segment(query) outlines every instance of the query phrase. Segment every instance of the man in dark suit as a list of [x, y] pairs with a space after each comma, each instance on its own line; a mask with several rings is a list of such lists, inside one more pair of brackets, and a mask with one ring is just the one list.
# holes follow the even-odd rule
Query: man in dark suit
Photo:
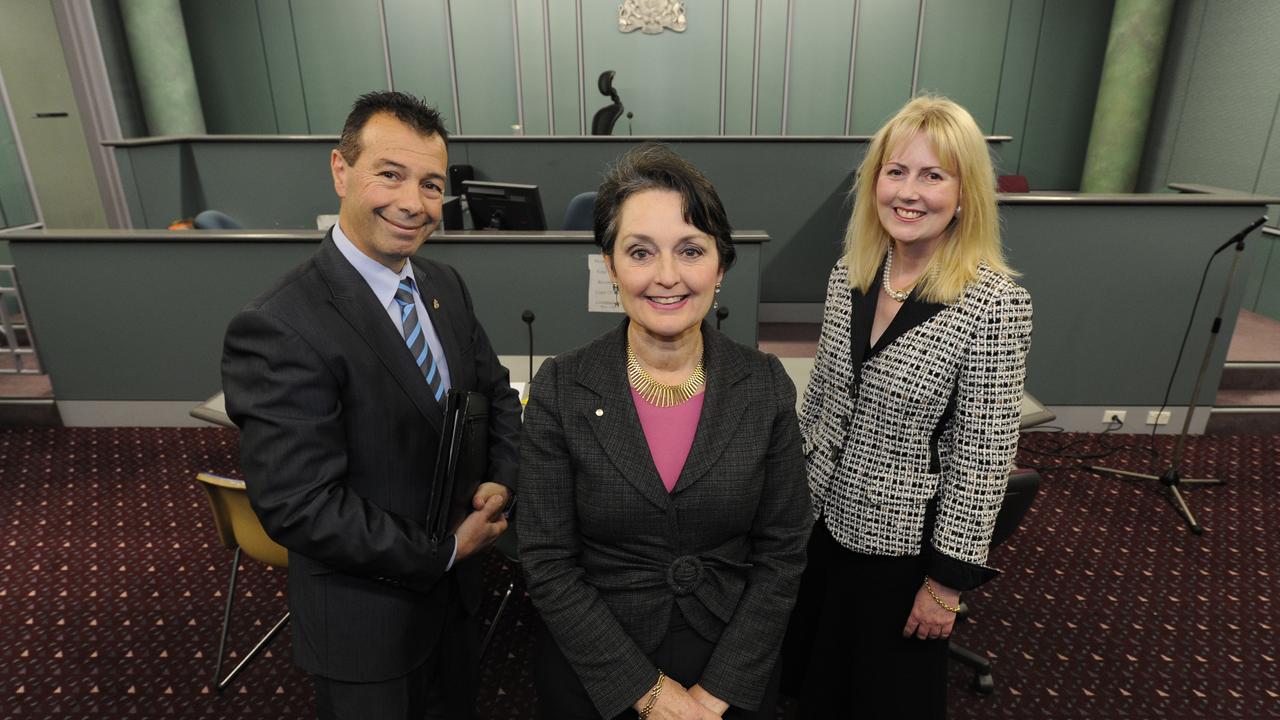
[[[473, 712], [479, 628], [473, 617], [479, 601], [479, 566], [469, 560], [507, 527], [504, 512], [513, 498], [520, 422], [518, 397], [477, 319], [462, 279], [452, 267], [414, 256], [440, 221], [447, 162], [446, 131], [437, 112], [409, 95], [383, 91], [358, 98], [330, 160], [335, 189], [341, 200], [339, 219], [314, 255], [235, 316], [227, 330], [222, 368], [228, 413], [241, 429], [241, 460], [250, 499], [268, 534], [289, 549], [289, 591], [295, 662], [313, 675], [321, 718], [464, 718]], [[432, 537], [425, 525], [443, 416], [442, 403], [447, 388], [479, 392], [490, 398], [490, 474], [475, 494], [472, 511], [450, 537]]]

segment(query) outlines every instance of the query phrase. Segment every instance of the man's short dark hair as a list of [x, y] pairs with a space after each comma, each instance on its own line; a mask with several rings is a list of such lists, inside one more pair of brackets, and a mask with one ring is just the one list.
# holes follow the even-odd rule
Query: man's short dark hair
[[594, 208], [593, 227], [595, 241], [606, 255], [612, 254], [617, 235], [621, 207], [630, 196], [648, 190], [673, 191], [682, 197], [683, 220], [715, 240], [721, 269], [728, 269], [734, 262], [736, 254], [731, 235], [732, 229], [721, 201], [713, 185], [698, 169], [661, 143], [648, 142], [629, 150], [607, 173], [598, 191]]
[[385, 113], [408, 125], [423, 136], [438, 135], [443, 140], [448, 140], [448, 132], [438, 111], [421, 99], [409, 94], [395, 91], [377, 91], [364, 94], [357, 98], [345, 122], [337, 149], [348, 164], [354, 164], [361, 153], [360, 134], [367, 121], [375, 115]]

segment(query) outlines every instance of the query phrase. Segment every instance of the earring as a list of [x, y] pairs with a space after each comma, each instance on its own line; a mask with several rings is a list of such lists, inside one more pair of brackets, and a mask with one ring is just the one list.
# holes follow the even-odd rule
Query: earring
[[962, 210], [962, 206], [957, 206], [956, 210], [955, 211], [955, 216], [959, 216], [961, 214]]
[[713, 301], [713, 305], [712, 309], [714, 310], [718, 309], [719, 305], [718, 300], [718, 296], [721, 291], [721, 284], [717, 283], [714, 290], [715, 296]]
[[619, 286], [617, 282], [612, 283], [612, 288], [615, 298], [615, 306], [620, 305], [619, 298]]

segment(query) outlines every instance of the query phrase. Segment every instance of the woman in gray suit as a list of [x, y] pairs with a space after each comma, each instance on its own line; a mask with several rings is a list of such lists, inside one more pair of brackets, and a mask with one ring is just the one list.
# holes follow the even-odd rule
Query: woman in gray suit
[[804, 477], [793, 385], [776, 358], [736, 343], [704, 323], [735, 254], [725, 211], [709, 180], [664, 146], [650, 144], [628, 152], [600, 185], [594, 213], [594, 232], [627, 320], [590, 344], [547, 361], [535, 377], [525, 419], [520, 471], [519, 548], [531, 596], [545, 623], [534, 674], [543, 718], [773, 718], [776, 704], [777, 656], [804, 562], [811, 512]]
[[817, 357], [800, 415], [810, 487], [818, 522], [809, 545], [810, 559], [788, 643], [788, 666], [794, 653], [808, 657], [802, 692], [803, 717], [847, 717], [924, 719], [945, 717], [947, 644], [962, 590], [973, 588], [997, 574], [984, 564], [1018, 439], [1019, 413], [1031, 327], [1031, 300], [1002, 257], [993, 172], [985, 140], [969, 113], [949, 100], [925, 96], [910, 101], [874, 137], [857, 175], [855, 202], [842, 256], [831, 273]]

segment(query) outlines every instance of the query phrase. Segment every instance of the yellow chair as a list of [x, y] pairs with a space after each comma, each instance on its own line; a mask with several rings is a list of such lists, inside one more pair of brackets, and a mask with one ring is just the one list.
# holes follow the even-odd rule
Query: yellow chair
[[266, 533], [249, 504], [244, 481], [200, 472], [196, 478], [208, 493], [215, 527], [224, 546], [235, 551], [231, 566], [229, 583], [214, 676], [217, 691], [225, 689], [242, 669], [262, 650], [267, 647], [289, 620], [288, 612], [268, 631], [226, 677], [219, 681], [234, 598], [238, 568], [242, 552], [252, 558], [275, 567], [286, 568], [288, 563], [287, 550], [272, 540]]

